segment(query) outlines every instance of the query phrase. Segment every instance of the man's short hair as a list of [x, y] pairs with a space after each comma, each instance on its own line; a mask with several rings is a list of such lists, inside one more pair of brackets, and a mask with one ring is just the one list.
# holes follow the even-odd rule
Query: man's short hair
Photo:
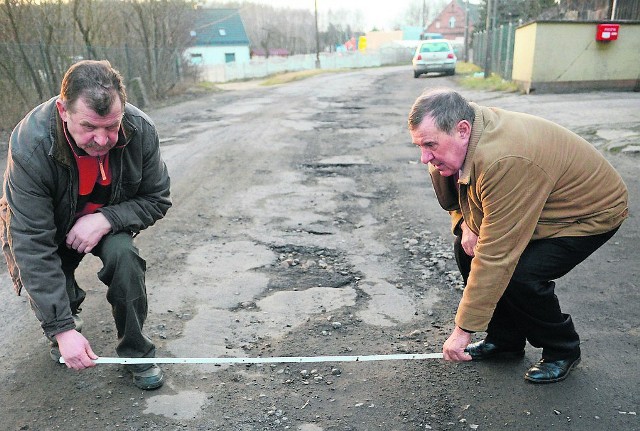
[[82, 96], [89, 108], [99, 115], [104, 116], [108, 114], [115, 100], [119, 98], [123, 108], [126, 102], [126, 92], [121, 74], [111, 66], [110, 62], [106, 60], [82, 60], [72, 65], [65, 74], [61, 86], [60, 97], [68, 109], [73, 112], [74, 103]]
[[420, 95], [413, 105], [409, 113], [408, 126], [410, 130], [415, 130], [427, 116], [433, 118], [437, 128], [445, 133], [450, 134], [461, 120], [466, 120], [473, 124], [475, 117], [475, 112], [473, 108], [465, 98], [455, 91], [444, 88], [428, 89]]

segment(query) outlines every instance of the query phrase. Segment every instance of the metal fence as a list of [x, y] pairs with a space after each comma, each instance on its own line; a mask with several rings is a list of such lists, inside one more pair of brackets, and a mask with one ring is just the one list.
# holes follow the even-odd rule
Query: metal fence
[[[0, 129], [11, 128], [29, 109], [48, 98], [58, 94], [62, 77], [68, 67], [79, 60], [86, 58], [105, 59], [109, 60], [113, 66], [121, 72], [127, 85], [132, 83], [141, 82], [146, 95], [153, 100], [161, 98], [177, 86], [184, 80], [193, 77], [194, 72], [176, 50], [164, 49], [148, 49], [128, 46], [116, 47], [98, 47], [94, 46], [89, 49], [85, 45], [62, 46], [39, 44], [0, 43], [0, 104], [4, 106], [3, 115], [0, 119]], [[129, 95], [134, 103], [141, 105], [137, 91], [128, 91]], [[137, 88], [131, 85], [130, 90]]]
[[388, 44], [376, 50], [341, 52], [323, 52], [319, 54], [292, 55], [287, 57], [272, 56], [268, 58], [255, 58], [248, 62], [198, 66], [198, 75], [201, 80], [213, 82], [225, 82], [238, 80], [262, 78], [278, 73], [311, 70], [318, 68], [317, 58], [319, 61], [319, 69], [326, 69], [363, 68], [402, 64], [410, 65], [414, 50], [401, 45]]
[[[174, 50], [163, 48], [156, 48], [148, 49], [141, 47], [132, 47], [127, 45], [114, 47], [93, 46], [89, 48], [83, 45], [54, 46], [42, 44], [30, 44], [0, 43], [0, 60], [6, 65], [2, 69], [2, 77], [12, 76], [10, 71], [19, 72], [14, 75], [21, 81], [25, 79], [32, 81], [31, 74], [30, 70], [37, 71], [39, 80], [57, 94], [60, 84], [59, 79], [70, 65], [82, 59], [106, 59], [123, 74], [126, 81], [140, 76], [147, 86], [158, 85], [158, 81], [165, 83], [174, 83], [182, 79], [181, 58], [179, 53]], [[33, 86], [33, 81], [28, 84]], [[50, 83], [46, 81], [54, 79]]]
[[480, 67], [498, 75], [507, 80], [511, 80], [513, 61], [515, 32], [517, 25], [510, 23], [488, 31], [474, 32], [472, 45], [473, 49], [473, 62]]

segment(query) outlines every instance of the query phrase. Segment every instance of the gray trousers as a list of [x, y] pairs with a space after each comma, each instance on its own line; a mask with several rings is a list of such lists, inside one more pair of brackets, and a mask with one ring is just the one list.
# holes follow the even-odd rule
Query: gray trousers
[[[112, 234], [107, 234], [91, 252], [102, 261], [103, 267], [97, 274], [100, 281], [107, 286], [107, 293], [106, 297], [111, 306], [117, 331], [118, 343], [116, 350], [119, 357], [155, 357], [155, 347], [151, 340], [142, 333], [143, 326], [147, 316], [147, 299], [145, 281], [146, 261], [139, 255], [139, 251], [133, 243], [133, 239], [130, 233], [123, 232]], [[66, 288], [73, 315], [79, 313], [86, 294], [78, 285], [75, 278], [75, 271], [84, 257], [84, 253], [79, 253], [63, 245], [58, 250], [62, 263], [62, 268], [66, 278]]]

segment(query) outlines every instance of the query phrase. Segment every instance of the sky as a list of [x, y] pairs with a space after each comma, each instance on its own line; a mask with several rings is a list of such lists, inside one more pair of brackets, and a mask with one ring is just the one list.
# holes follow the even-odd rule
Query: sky
[[[422, 4], [422, 0], [316, 0], [319, 14], [321, 17], [323, 11], [334, 10], [361, 10], [364, 19], [365, 31], [374, 29], [392, 31], [395, 23], [401, 22], [411, 4], [417, 4], [419, 8]], [[267, 4], [275, 7], [283, 7], [314, 10], [314, 0], [249, 0], [253, 2]], [[427, 7], [437, 7], [438, 9], [449, 3], [450, 0], [426, 0]], [[477, 4], [481, 0], [469, 0], [469, 2]], [[465, 0], [458, 0], [458, 4], [462, 4]]]
[[[381, 30], [392, 30], [393, 23], [400, 17], [402, 17], [410, 4], [417, 0], [316, 0], [319, 14], [324, 10], [336, 10], [340, 9], [351, 10], [358, 10], [362, 11], [367, 31], [374, 27]], [[264, 3], [276, 7], [286, 7], [300, 9], [304, 8], [314, 11], [314, 0], [251, 0], [254, 2]]]

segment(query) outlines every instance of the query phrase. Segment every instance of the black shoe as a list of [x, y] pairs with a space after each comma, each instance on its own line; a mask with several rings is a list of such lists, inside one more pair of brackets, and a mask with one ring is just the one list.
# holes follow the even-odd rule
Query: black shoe
[[140, 366], [130, 365], [126, 366], [127, 371], [132, 374], [134, 386], [144, 390], [151, 390], [159, 388], [163, 385], [164, 381], [163, 373], [160, 367], [155, 364], [154, 364], [140, 372]]
[[568, 359], [553, 361], [542, 359], [528, 369], [524, 377], [527, 381], [534, 383], [551, 383], [564, 380], [569, 374], [572, 369], [580, 363], [581, 359], [580, 355]]
[[505, 350], [492, 343], [483, 340], [475, 343], [470, 344], [465, 348], [465, 352], [469, 353], [473, 360], [500, 359], [515, 359], [522, 358], [525, 353], [524, 349], [518, 350]]

